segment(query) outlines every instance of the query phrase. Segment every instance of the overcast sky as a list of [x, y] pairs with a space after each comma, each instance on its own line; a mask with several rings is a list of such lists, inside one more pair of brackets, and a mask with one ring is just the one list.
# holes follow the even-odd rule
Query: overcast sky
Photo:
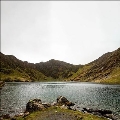
[[103, 54], [114, 50], [120, 47], [120, 1], [1, 1], [1, 53], [17, 56], [16, 57], [21, 60], [36, 63], [43, 61], [47, 61], [53, 59], [64, 61], [73, 64], [85, 64], [91, 62], [99, 57]]

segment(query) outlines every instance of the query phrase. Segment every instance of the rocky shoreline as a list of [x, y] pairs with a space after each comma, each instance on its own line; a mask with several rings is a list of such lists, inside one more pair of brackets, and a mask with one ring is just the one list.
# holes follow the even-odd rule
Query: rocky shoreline
[[[19, 115], [15, 115], [15, 116], [11, 118], [9, 114], [4, 115], [0, 116], [0, 120], [8, 119], [11, 120], [16, 120], [18, 119], [16, 118], [21, 116], [22, 118], [26, 118], [25, 117], [30, 115], [32, 113], [36, 111], [43, 111], [51, 107], [59, 107], [61, 109], [68, 109], [72, 111], [78, 111], [75, 107], [72, 107], [76, 104], [74, 103], [73, 103], [68, 100], [63, 96], [61, 96], [57, 98], [56, 102], [49, 104], [51, 103], [42, 103], [41, 99], [37, 99], [29, 100], [29, 101], [26, 105], [26, 109], [24, 113], [20, 113]], [[86, 108], [82, 108], [82, 110], [81, 111], [79, 110], [81, 112], [86, 114], [87, 113], [88, 113], [102, 117], [104, 117], [110, 120], [120, 120], [120, 119], [115, 116], [114, 115], [112, 111], [111, 110], [95, 109]], [[82, 120], [82, 118], [80, 119]]]

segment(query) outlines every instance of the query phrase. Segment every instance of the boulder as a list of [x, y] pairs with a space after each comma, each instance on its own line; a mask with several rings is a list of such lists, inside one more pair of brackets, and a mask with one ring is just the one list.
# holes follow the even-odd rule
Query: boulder
[[67, 100], [68, 99], [62, 96], [61, 96], [57, 98], [57, 104], [60, 105], [65, 105], [69, 107], [72, 106], [76, 105], [75, 104]]
[[42, 105], [42, 101], [39, 99], [33, 99], [35, 100], [31, 100], [27, 103], [26, 108], [27, 113], [28, 112], [31, 112], [45, 109], [44, 105]]
[[57, 99], [57, 103], [61, 104], [65, 104], [70, 101], [66, 100], [68, 99], [62, 96], [59, 96]]

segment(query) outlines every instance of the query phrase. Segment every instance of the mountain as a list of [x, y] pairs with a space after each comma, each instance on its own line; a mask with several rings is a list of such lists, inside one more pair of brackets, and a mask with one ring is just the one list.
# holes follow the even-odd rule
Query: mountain
[[92, 62], [88, 64], [84, 65], [84, 67], [79, 69], [74, 75], [69, 78], [70, 80], [77, 81], [85, 81], [90, 82], [107, 83], [114, 83], [118, 84], [119, 83], [120, 85], [120, 48], [118, 48], [118, 49], [112, 52], [109, 52], [103, 55], [97, 59]]
[[55, 80], [53, 79], [60, 80], [60, 79], [62, 80], [71, 76], [78, 70], [81, 65], [74, 65], [61, 61], [55, 60], [53, 59], [46, 62], [42, 62], [34, 64], [33, 63], [29, 63], [26, 61], [22, 61], [16, 58], [15, 56], [11, 55], [5, 55], [2, 53], [0, 53], [1, 68], [0, 69], [1, 76], [1, 80], [6, 81], [38, 81]]
[[52, 59], [46, 62], [36, 63], [35, 65], [37, 70], [42, 72], [44, 75], [49, 76], [55, 79], [61, 78], [62, 79], [67, 78], [71, 76], [76, 72], [77, 72], [77, 70], [83, 65], [73, 65], [65, 62]]
[[15, 56], [11, 55], [5, 55], [2, 53], [0, 53], [1, 69], [0, 67], [1, 80], [4, 81], [52, 81], [50, 80], [59, 81], [63, 80], [68, 81], [72, 81], [91, 82], [105, 83], [114, 84], [120, 84], [120, 48], [118, 48], [118, 49], [112, 52], [110, 52], [106, 53], [97, 59], [85, 65], [75, 65], [71, 64], [61, 61], [52, 59], [46, 62], [42, 62], [34, 64], [35, 63], [29, 63], [26, 61], [22, 61], [16, 58]]
[[15, 56], [11, 55], [5, 55], [1, 53], [0, 54], [1, 67], [0, 70], [1, 76], [1, 80], [6, 81], [39, 81], [41, 79], [47, 79], [47, 77], [42, 73], [35, 69], [35, 65], [33, 63], [29, 63], [25, 61], [22, 61], [16, 58]]

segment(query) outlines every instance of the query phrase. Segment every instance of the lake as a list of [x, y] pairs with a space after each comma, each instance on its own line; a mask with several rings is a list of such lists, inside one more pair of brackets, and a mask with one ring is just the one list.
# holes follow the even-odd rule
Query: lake
[[1, 114], [10, 114], [11, 116], [25, 111], [26, 104], [30, 99], [39, 98], [43, 101], [41, 102], [55, 102], [58, 96], [63, 96], [67, 98], [68, 100], [73, 102], [77, 104], [76, 105], [80, 107], [79, 109], [86, 107], [92, 108], [105, 109], [112, 110], [115, 114], [120, 115], [120, 85], [108, 85], [91, 83], [75, 82], [8, 82], [10, 83], [6, 83], [4, 87], [0, 90], [0, 110]]

